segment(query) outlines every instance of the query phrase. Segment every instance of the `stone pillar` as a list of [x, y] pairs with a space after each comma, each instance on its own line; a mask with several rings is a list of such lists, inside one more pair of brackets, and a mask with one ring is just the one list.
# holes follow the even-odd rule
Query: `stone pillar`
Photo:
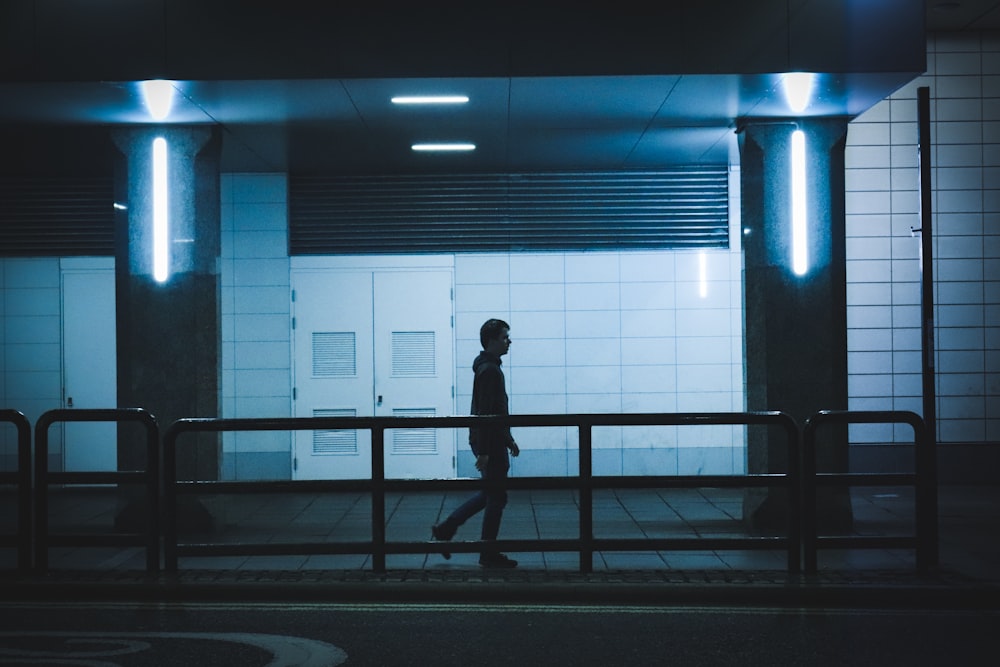
[[[155, 416], [162, 432], [179, 417], [219, 417], [220, 322], [219, 281], [220, 232], [219, 135], [213, 127], [154, 126], [114, 131], [113, 138], [123, 156], [119, 163], [116, 198], [127, 207], [118, 214], [116, 254], [118, 393], [120, 406], [145, 408]], [[152, 142], [159, 136], [167, 141], [168, 275], [161, 281], [154, 277]], [[179, 479], [218, 480], [221, 452], [218, 434], [185, 435], [178, 444], [178, 475]], [[119, 469], [143, 468], [145, 456], [140, 443], [119, 438]], [[119, 524], [130, 525], [139, 512], [133, 499], [119, 515]], [[198, 514], [187, 509], [187, 522], [198, 521]]]
[[[748, 410], [778, 410], [787, 412], [801, 424], [816, 411], [848, 409], [844, 155], [847, 126], [845, 119], [820, 119], [816, 120], [747, 122], [739, 131], [745, 266], [745, 336]], [[807, 269], [801, 276], [793, 270], [791, 195], [791, 140], [793, 131], [801, 128], [805, 138], [806, 245]], [[748, 428], [747, 469], [750, 473], [784, 472], [787, 468], [787, 443], [783, 433], [771, 427], [755, 426]], [[748, 489], [744, 501], [744, 517], [751, 527], [764, 530], [783, 529], [786, 524], [786, 500], [784, 488]], [[840, 532], [849, 529], [853, 520], [847, 489], [823, 489], [818, 497], [818, 516], [822, 530]], [[819, 472], [846, 472], [848, 468], [847, 428], [826, 426], [818, 435]]]

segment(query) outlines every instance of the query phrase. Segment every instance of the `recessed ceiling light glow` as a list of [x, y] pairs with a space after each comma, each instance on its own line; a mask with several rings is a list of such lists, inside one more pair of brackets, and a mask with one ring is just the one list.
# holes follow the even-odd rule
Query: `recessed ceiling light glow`
[[393, 96], [390, 101], [394, 104], [406, 105], [463, 104], [469, 101], [468, 96], [462, 95], [427, 95], [423, 96]]
[[458, 152], [471, 151], [476, 149], [476, 145], [472, 143], [416, 143], [411, 146], [412, 151], [429, 152]]
[[173, 82], [166, 80], [149, 80], [141, 82], [141, 88], [145, 104], [150, 115], [153, 119], [158, 121], [166, 119], [171, 110], [174, 96], [174, 89]]
[[812, 97], [815, 75], [809, 72], [792, 72], [785, 75], [782, 81], [783, 90], [789, 108], [795, 113], [800, 113], [806, 109], [809, 105]]

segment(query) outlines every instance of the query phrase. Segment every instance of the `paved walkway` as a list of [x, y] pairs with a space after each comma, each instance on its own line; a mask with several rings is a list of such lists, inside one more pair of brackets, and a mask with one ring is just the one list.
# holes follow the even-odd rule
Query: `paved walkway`
[[[389, 554], [385, 572], [375, 572], [368, 554], [181, 557], [178, 573], [144, 574], [144, 552], [137, 548], [54, 547], [49, 549], [49, 572], [23, 575], [15, 570], [14, 549], [0, 549], [0, 598], [53, 597], [136, 598], [236, 598], [373, 599], [608, 601], [692, 603], [869, 604], [908, 606], [918, 590], [922, 604], [1000, 608], [1000, 486], [952, 486], [939, 489], [939, 565], [918, 572], [914, 549], [857, 548], [820, 551], [817, 574], [788, 573], [786, 553], [780, 549], [720, 548], [718, 540], [748, 537], [742, 521], [742, 489], [601, 490], [594, 493], [594, 533], [597, 538], [714, 540], [713, 548], [658, 551], [596, 551], [590, 572], [581, 572], [579, 554], [565, 551], [511, 553], [521, 564], [512, 571], [480, 570], [473, 544], [460, 545], [449, 561], [436, 552]], [[213, 531], [183, 535], [182, 543], [328, 543], [366, 541], [370, 536], [370, 500], [363, 494], [264, 494], [205, 497], [200, 502], [214, 517]], [[571, 539], [577, 536], [579, 516], [575, 496], [571, 491], [514, 491], [505, 515], [501, 540]], [[909, 488], [854, 488], [851, 496], [855, 536], [906, 536], [914, 534], [914, 496]], [[418, 545], [429, 539], [429, 527], [462, 501], [466, 493], [393, 494], [387, 497], [387, 541]], [[52, 494], [51, 532], [108, 531], [116, 513], [117, 497], [91, 488]], [[477, 538], [480, 518], [476, 517], [455, 536], [458, 541]], [[428, 552], [441, 547], [427, 543]]]

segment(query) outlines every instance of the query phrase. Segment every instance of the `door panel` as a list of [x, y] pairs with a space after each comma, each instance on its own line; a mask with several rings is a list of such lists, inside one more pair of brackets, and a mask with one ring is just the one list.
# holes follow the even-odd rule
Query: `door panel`
[[[295, 417], [332, 416], [370, 416], [372, 412], [372, 275], [364, 274], [318, 271], [314, 272], [294, 272], [292, 282], [294, 291], [295, 337], [294, 379], [296, 390]], [[294, 435], [295, 449], [295, 477], [299, 479], [369, 479], [371, 472], [370, 432], [366, 430], [352, 431], [334, 430], [330, 431], [296, 431]]]
[[[115, 278], [113, 269], [63, 269], [62, 275], [64, 406], [76, 408], [117, 408], [117, 396]], [[117, 469], [117, 424], [105, 422], [65, 422], [64, 427], [63, 462], [64, 470], [77, 472], [112, 471]]]
[[[381, 416], [440, 416], [452, 413], [453, 357], [451, 318], [451, 300], [452, 278], [450, 272], [436, 271], [414, 272], [387, 272], [375, 273], [375, 292], [378, 297], [375, 304], [375, 377], [376, 395], [375, 414]], [[440, 478], [453, 476], [454, 429], [417, 429], [396, 429], [386, 433], [386, 477], [413, 478]]]
[[[299, 270], [291, 274], [295, 298], [294, 364], [296, 395], [294, 416], [433, 416], [453, 413], [453, 336], [451, 328], [451, 272], [445, 271]], [[347, 479], [370, 478], [371, 471], [370, 431], [296, 432], [294, 476], [298, 479]], [[385, 433], [386, 476], [392, 478], [423, 478], [454, 476], [454, 434], [449, 430], [412, 428], [391, 430]]]

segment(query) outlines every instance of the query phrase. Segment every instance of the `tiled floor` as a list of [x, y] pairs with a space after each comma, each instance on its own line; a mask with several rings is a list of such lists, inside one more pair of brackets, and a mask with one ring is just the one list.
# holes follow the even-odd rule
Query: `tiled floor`
[[[593, 555], [593, 570], [786, 570], [787, 561], [785, 549], [698, 549], [698, 538], [748, 538], [742, 518], [743, 493], [741, 489], [604, 489], [593, 492], [593, 521], [595, 538], [691, 538], [690, 549], [663, 551], [600, 550]], [[216, 522], [213, 531], [182, 534], [181, 543], [310, 543], [365, 542], [371, 539], [371, 497], [362, 493], [320, 494], [283, 493], [203, 496], [199, 500]], [[978, 576], [996, 578], [990, 565], [1000, 554], [999, 487], [947, 487], [938, 493], [942, 561], [949, 560]], [[579, 508], [576, 493], [568, 490], [512, 490], [500, 535], [501, 540], [574, 539], [579, 535]], [[407, 544], [416, 552], [429, 537], [429, 528], [464, 500], [468, 492], [432, 492], [386, 495], [386, 541]], [[911, 488], [857, 488], [851, 491], [855, 535], [913, 535], [915, 505]], [[54, 490], [50, 499], [50, 533], [111, 531], [120, 501], [114, 492], [92, 488]], [[180, 569], [276, 570], [371, 569], [369, 554], [299, 554], [264, 556], [240, 555], [181, 557]], [[48, 552], [50, 569], [141, 570], [145, 564], [141, 548], [51, 547]], [[819, 569], [913, 569], [916, 560], [913, 549], [854, 549], [820, 551]], [[387, 569], [459, 570], [476, 567], [477, 553], [455, 553], [449, 561], [436, 552], [388, 554]], [[580, 570], [580, 557], [576, 551], [518, 551], [519, 569], [571, 571]], [[14, 504], [12, 495], [0, 514], [0, 531], [13, 533]], [[455, 540], [476, 540], [479, 532], [479, 515], [461, 528]], [[14, 567], [13, 548], [0, 549], [0, 568]]]

